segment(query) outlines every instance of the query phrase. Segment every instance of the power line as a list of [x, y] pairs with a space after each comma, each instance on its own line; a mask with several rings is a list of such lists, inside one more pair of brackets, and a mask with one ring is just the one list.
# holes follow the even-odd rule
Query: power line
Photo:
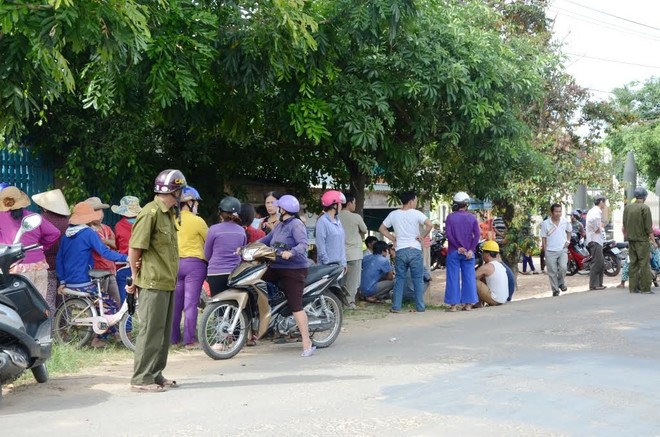
[[614, 93], [610, 91], [605, 91], [597, 89], [591, 88], [587, 88], [587, 90], [602, 93], [607, 94], [611, 94], [613, 95]]
[[630, 62], [611, 59], [596, 57], [565, 52], [565, 54], [582, 58], [614, 63], [629, 65], [642, 67], [656, 69], [660, 69], [660, 66], [655, 66], [651, 65], [641, 64]]
[[[604, 21], [569, 10], [564, 9], [556, 6], [550, 8], [551, 12], [568, 17], [600, 27], [610, 29], [622, 33], [634, 36], [640, 38], [660, 42], [660, 35], [655, 35], [639, 31], [612, 23]], [[551, 10], [556, 8], [556, 11]]]
[[613, 14], [604, 11], [588, 6], [569, 0], [564, 0], [568, 3], [596, 12], [600, 13], [604, 15], [608, 16], [638, 25], [658, 31], [660, 31], [660, 28], [652, 26], [632, 20]]

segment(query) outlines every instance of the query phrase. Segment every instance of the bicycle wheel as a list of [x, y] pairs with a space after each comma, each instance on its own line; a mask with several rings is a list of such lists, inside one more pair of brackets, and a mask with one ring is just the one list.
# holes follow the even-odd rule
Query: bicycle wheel
[[[246, 313], [239, 308], [235, 302], [225, 302], [218, 304], [211, 304], [203, 311], [201, 322], [198, 328], [198, 339], [203, 348], [204, 352], [210, 357], [216, 360], [221, 359], [229, 359], [236, 355], [242, 348], [245, 344], [247, 339], [247, 318]], [[231, 325], [234, 318], [239, 311], [238, 317], [238, 322], [234, 330], [230, 331]]]
[[119, 331], [122, 342], [128, 349], [134, 352], [135, 351], [136, 341], [141, 327], [141, 323], [137, 309], [131, 317], [126, 311], [119, 323]]
[[79, 298], [66, 299], [56, 310], [54, 321], [54, 337], [57, 342], [65, 344], [70, 344], [80, 348], [89, 344], [93, 338], [94, 332], [91, 324], [81, 325], [76, 325], [71, 322], [76, 318], [82, 318], [93, 317], [93, 313], [90, 302]]

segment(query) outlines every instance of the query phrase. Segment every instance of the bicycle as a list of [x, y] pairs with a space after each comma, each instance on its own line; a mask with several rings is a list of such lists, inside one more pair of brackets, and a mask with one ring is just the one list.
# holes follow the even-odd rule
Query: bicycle
[[121, 341], [131, 351], [135, 351], [135, 341], [141, 325], [137, 311], [131, 316], [128, 311], [128, 305], [125, 301], [117, 313], [105, 316], [101, 282], [112, 273], [102, 270], [90, 270], [89, 275], [96, 287], [96, 295], [85, 292], [63, 288], [64, 300], [55, 312], [54, 321], [54, 337], [59, 343], [72, 344], [79, 348], [89, 345], [95, 335], [107, 334], [111, 327], [118, 324]]

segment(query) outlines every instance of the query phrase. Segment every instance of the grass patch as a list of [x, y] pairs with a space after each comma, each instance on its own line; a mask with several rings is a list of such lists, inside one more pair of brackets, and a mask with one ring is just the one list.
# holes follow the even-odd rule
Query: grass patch
[[[122, 361], [133, 357], [133, 353], [127, 349], [120, 343], [109, 343], [107, 347], [98, 349], [90, 348], [85, 348], [79, 349], [70, 345], [54, 343], [51, 357], [46, 363], [50, 377], [54, 377], [78, 373], [85, 369], [97, 366], [101, 364], [107, 364]], [[15, 386], [34, 382], [32, 372], [28, 370], [15, 382]]]
[[[358, 309], [356, 310], [344, 310], [344, 319], [348, 321], [363, 321], [383, 318], [388, 315], [391, 307], [391, 301], [386, 301], [382, 303], [375, 303], [361, 302], [357, 303]], [[426, 304], [426, 311], [444, 311], [450, 308], [446, 305], [436, 305]], [[414, 309], [415, 307], [413, 303], [403, 303], [401, 312], [404, 313]]]

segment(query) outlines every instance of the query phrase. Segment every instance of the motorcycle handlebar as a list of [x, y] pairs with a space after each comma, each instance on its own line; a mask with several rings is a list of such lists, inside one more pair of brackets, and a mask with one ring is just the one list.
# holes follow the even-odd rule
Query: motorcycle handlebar
[[42, 245], [38, 243], [36, 243], [31, 245], [25, 246], [24, 245], [23, 250], [27, 252], [28, 251], [29, 251], [42, 248]]

